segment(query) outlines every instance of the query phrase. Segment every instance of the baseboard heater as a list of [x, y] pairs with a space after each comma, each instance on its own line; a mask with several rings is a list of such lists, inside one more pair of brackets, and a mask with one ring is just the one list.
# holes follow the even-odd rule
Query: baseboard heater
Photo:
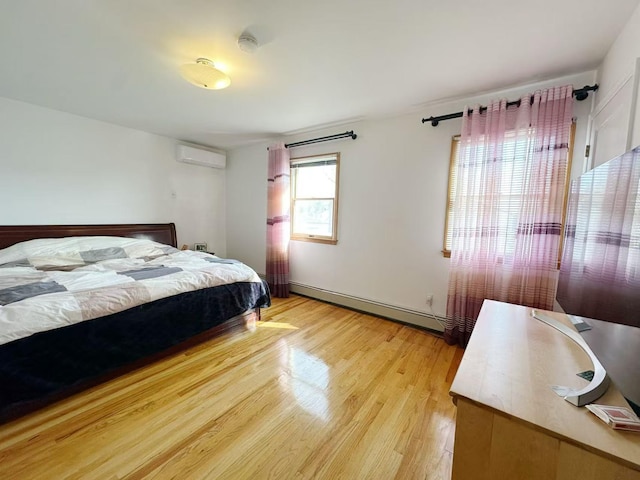
[[371, 314], [405, 323], [414, 325], [434, 331], [443, 332], [443, 328], [446, 318], [436, 315], [387, 304], [349, 295], [339, 293], [295, 282], [290, 282], [290, 288], [291, 292]]

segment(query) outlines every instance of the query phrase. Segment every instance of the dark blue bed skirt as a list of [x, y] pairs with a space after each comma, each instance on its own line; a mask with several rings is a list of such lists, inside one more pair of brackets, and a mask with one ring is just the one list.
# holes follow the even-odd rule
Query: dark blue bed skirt
[[241, 282], [181, 294], [161, 299], [104, 317], [37, 334], [0, 346], [0, 421], [32, 409], [29, 405], [41, 405], [78, 385], [87, 384], [90, 380], [105, 376], [142, 359], [164, 351], [251, 309], [270, 306], [269, 290], [266, 283]]

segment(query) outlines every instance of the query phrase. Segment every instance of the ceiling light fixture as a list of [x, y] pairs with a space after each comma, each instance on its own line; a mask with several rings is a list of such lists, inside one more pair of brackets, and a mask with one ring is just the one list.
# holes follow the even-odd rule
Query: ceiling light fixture
[[252, 54], [260, 47], [257, 40], [254, 36], [249, 33], [245, 32], [240, 35], [237, 42], [239, 48], [243, 51], [247, 53]]
[[210, 60], [205, 58], [198, 58], [195, 63], [186, 64], [182, 65], [181, 70], [183, 77], [191, 83], [202, 88], [211, 89], [222, 89], [229, 86], [231, 82], [230, 78], [224, 73], [215, 67], [214, 63]]

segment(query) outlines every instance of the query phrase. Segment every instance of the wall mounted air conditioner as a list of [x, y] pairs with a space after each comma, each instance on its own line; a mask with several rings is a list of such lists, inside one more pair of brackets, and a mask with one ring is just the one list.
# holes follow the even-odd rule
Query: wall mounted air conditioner
[[192, 164], [214, 168], [224, 169], [226, 166], [226, 155], [211, 151], [201, 149], [186, 145], [177, 145], [177, 161]]

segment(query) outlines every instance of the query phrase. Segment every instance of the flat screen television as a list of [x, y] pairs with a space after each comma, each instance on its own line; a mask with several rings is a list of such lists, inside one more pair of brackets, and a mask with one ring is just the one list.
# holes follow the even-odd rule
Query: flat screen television
[[568, 202], [565, 232], [556, 299], [565, 313], [585, 317], [585, 322], [593, 328], [581, 333], [609, 374], [612, 380], [638, 413], [640, 402], [640, 146], [585, 173], [571, 183]]

